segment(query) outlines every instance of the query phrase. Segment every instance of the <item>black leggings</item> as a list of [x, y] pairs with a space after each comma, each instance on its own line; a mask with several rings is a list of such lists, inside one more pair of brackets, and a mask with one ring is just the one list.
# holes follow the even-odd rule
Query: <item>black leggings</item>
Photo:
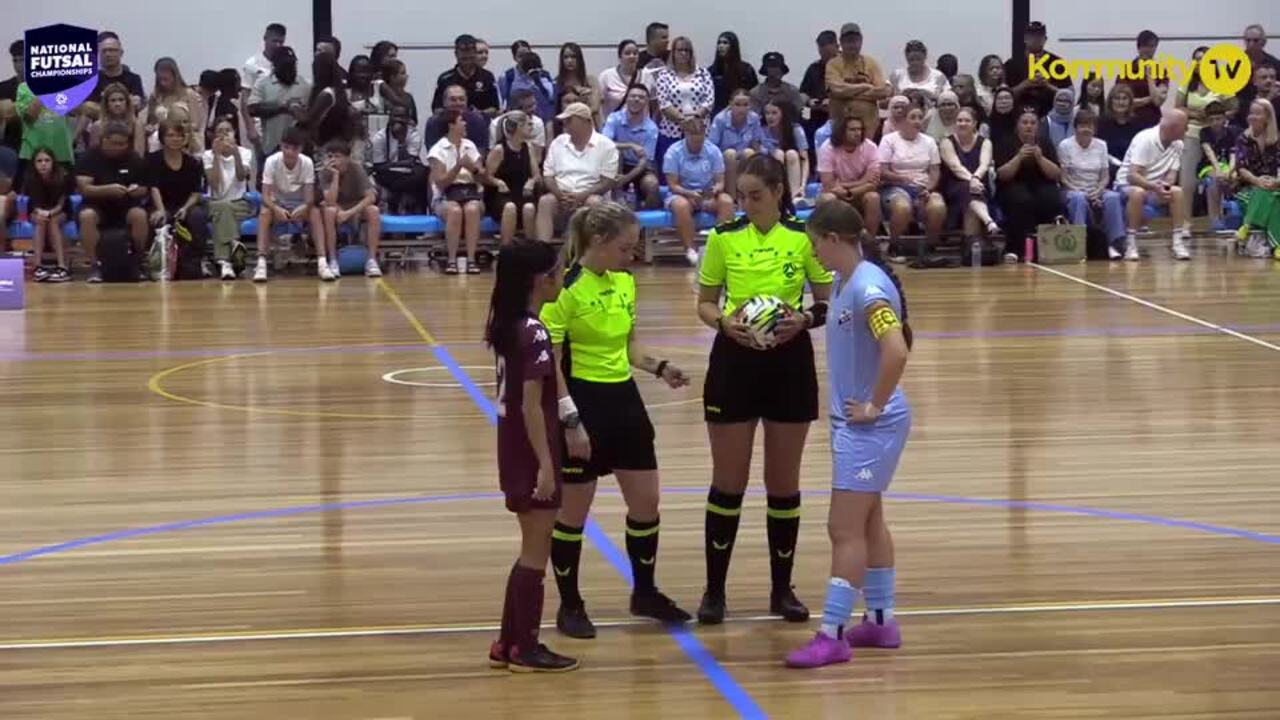
[[1026, 237], [1033, 232], [1039, 224], [1050, 223], [1059, 215], [1063, 213], [1063, 207], [1060, 189], [1056, 183], [1012, 183], [999, 186], [999, 200], [1005, 215], [1004, 229], [1007, 240], [1006, 252], [1015, 254], [1022, 260]]

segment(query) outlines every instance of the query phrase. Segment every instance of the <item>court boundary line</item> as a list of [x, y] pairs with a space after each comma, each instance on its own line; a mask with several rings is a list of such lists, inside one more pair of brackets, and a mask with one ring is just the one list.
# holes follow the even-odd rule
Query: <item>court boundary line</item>
[[[77, 637], [0, 641], [0, 652], [32, 650], [83, 649], [106, 647], [139, 647], [190, 644], [217, 644], [221, 643], [404, 636], [443, 636], [498, 632], [500, 625], [417, 625], [357, 626], [342, 628], [286, 628], [274, 630], [105, 637]], [[937, 607], [907, 608], [895, 610], [895, 615], [905, 617], [942, 617], [976, 615], [1012, 615], [1242, 607], [1280, 606], [1280, 597], [1256, 596], [1230, 597], [1196, 599], [1089, 601], [961, 607]], [[619, 618], [594, 621], [598, 628], [662, 627], [648, 619]], [[725, 625], [766, 624], [786, 624], [782, 618], [770, 614], [727, 618]], [[554, 630], [555, 623], [542, 623], [541, 629]]]
[[1038, 263], [1028, 262], [1030, 266], [1039, 270], [1077, 283], [1171, 316], [1267, 349], [1280, 352], [1280, 346], [1224, 326], [1213, 323], [1116, 289], [1090, 281]]

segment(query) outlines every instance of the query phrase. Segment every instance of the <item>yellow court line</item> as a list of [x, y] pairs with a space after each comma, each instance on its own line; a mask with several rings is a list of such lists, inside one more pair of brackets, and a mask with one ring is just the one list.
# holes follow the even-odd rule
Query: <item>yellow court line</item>
[[376, 283], [377, 286], [400, 311], [405, 318], [426, 344], [436, 348], [439, 344], [432, 334], [428, 331], [385, 279], [379, 278]]

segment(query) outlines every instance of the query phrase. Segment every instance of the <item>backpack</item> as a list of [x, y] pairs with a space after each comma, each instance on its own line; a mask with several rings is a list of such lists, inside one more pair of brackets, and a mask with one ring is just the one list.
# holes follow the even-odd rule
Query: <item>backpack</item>
[[132, 242], [127, 228], [104, 228], [101, 233], [97, 249], [99, 265], [104, 282], [136, 282], [138, 278], [138, 266], [132, 251]]

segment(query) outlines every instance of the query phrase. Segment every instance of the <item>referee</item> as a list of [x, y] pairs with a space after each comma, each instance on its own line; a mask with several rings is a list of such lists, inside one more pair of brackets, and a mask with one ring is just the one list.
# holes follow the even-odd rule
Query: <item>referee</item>
[[540, 315], [556, 354], [562, 358], [560, 411], [569, 448], [563, 455], [563, 502], [552, 536], [551, 560], [561, 598], [556, 627], [570, 637], [585, 639], [597, 634], [579, 591], [578, 575], [584, 527], [600, 475], [615, 474], [627, 506], [626, 547], [632, 568], [634, 583], [630, 613], [668, 623], [687, 623], [692, 617], [657, 589], [654, 579], [659, 532], [659, 481], [654, 444], [654, 429], [631, 372], [634, 367], [653, 374], [673, 389], [688, 385], [688, 378], [677, 367], [646, 354], [637, 342], [635, 327], [636, 282], [626, 269], [640, 237], [636, 214], [620, 204], [609, 202], [575, 212], [570, 222], [564, 287], [555, 302], [544, 305]]
[[[707, 503], [705, 526], [707, 585], [697, 616], [701, 624], [720, 624], [726, 615], [726, 580], [748, 480], [756, 426], [763, 419], [765, 456], [764, 477], [767, 494], [767, 528], [772, 582], [770, 612], [792, 622], [806, 622], [810, 610], [795, 597], [791, 580], [800, 516], [799, 468], [809, 426], [818, 416], [818, 390], [813, 347], [807, 330], [824, 324], [832, 277], [818, 262], [801, 221], [794, 219], [784, 165], [772, 157], [756, 155], [743, 163], [737, 187], [746, 216], [719, 226], [709, 236], [699, 276], [698, 316], [718, 332], [712, 347], [704, 389], [704, 412], [712, 453], [713, 475]], [[776, 346], [765, 350], [755, 349], [745, 325], [735, 311], [750, 298], [767, 294], [782, 299], [791, 308], [776, 326]], [[812, 308], [800, 310], [807, 281], [816, 302]]]

